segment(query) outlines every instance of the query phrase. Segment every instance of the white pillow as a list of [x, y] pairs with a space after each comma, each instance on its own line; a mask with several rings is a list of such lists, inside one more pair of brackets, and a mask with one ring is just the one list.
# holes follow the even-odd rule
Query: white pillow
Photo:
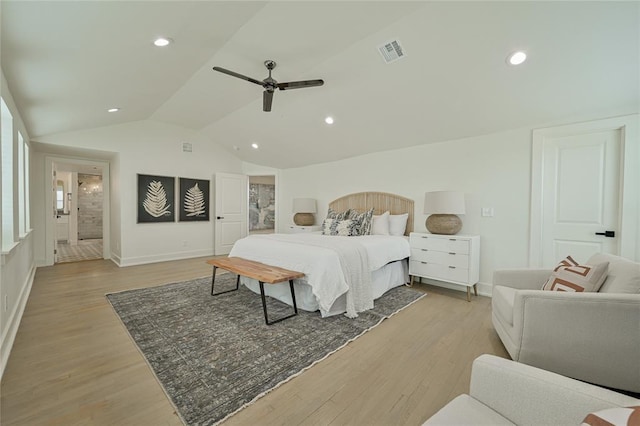
[[406, 226], [408, 218], [408, 213], [398, 215], [389, 215], [389, 234], [396, 236], [402, 236], [405, 234]]
[[373, 218], [371, 231], [371, 235], [390, 235], [389, 222], [389, 215], [391, 214], [387, 211], [381, 215], [373, 215]]

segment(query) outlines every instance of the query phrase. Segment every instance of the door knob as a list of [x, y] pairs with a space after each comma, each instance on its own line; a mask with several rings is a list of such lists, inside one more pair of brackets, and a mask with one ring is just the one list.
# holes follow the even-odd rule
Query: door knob
[[215, 218], [220, 219], [224, 219], [224, 217], [218, 216]]
[[603, 236], [612, 238], [615, 237], [615, 231], [607, 231], [603, 232], [596, 232], [595, 235], [603, 235]]

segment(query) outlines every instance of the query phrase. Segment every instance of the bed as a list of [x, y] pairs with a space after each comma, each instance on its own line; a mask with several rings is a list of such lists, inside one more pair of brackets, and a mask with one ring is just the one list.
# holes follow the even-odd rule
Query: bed
[[[414, 201], [394, 194], [378, 192], [362, 192], [344, 196], [329, 203], [329, 209], [339, 212], [351, 209], [361, 213], [372, 209], [375, 216], [388, 212], [396, 217], [406, 214], [406, 225], [403, 235], [329, 236], [318, 233], [284, 234], [265, 234], [251, 235], [237, 241], [230, 252], [229, 257], [240, 257], [305, 273], [305, 277], [294, 282], [297, 305], [301, 309], [309, 311], [319, 310], [323, 317], [344, 313], [353, 318], [357, 313], [373, 307], [373, 301], [389, 290], [408, 282], [408, 266], [406, 261], [410, 253], [408, 235], [413, 229]], [[287, 285], [275, 284], [266, 287], [266, 294], [291, 305], [291, 296]], [[255, 293], [260, 292], [257, 281], [243, 277], [240, 282]]]

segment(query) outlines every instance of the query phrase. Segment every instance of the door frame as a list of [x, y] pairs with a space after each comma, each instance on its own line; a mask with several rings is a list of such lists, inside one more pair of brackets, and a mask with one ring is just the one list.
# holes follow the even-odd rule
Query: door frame
[[[268, 172], [263, 173], [256, 172], [252, 173], [247, 173], [248, 181], [248, 185], [250, 185], [250, 177], [269, 176], [273, 176], [274, 178], [275, 203], [274, 218], [274, 233], [278, 233], [278, 227], [279, 207], [280, 203], [278, 185], [278, 173]], [[249, 191], [247, 191], [247, 224], [249, 221], [249, 210], [248, 206], [249, 202]]]
[[[54, 163], [65, 163], [102, 167], [103, 196], [102, 205], [103, 212], [102, 214], [103, 222], [103, 259], [111, 259], [110, 238], [110, 173], [108, 161], [90, 160], [86, 160], [70, 157], [47, 155], [45, 158], [45, 184], [47, 189], [45, 192], [45, 205], [49, 207], [53, 205], [53, 192], [51, 189], [51, 179]], [[56, 221], [55, 216], [48, 214], [45, 221], [45, 266], [54, 265], [54, 260]]]
[[640, 262], [640, 220], [639, 215], [640, 195], [640, 144], [638, 128], [639, 114], [623, 116], [546, 128], [534, 129], [532, 137], [532, 161], [531, 184], [530, 218], [529, 267], [535, 268], [542, 267], [542, 247], [543, 213], [542, 202], [544, 194], [543, 180], [544, 174], [544, 149], [546, 139], [609, 130], [619, 130], [621, 139], [620, 150], [620, 174], [619, 221], [620, 227], [619, 232], [620, 238], [618, 243], [620, 256]]

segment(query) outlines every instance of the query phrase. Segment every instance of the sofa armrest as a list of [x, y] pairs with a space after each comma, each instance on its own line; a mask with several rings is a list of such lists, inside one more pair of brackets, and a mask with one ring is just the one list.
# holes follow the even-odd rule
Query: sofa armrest
[[539, 425], [580, 424], [588, 413], [607, 408], [638, 405], [640, 400], [523, 364], [490, 355], [483, 355], [474, 360], [471, 374], [470, 395], [514, 423], [520, 425]]
[[494, 271], [493, 280], [493, 285], [499, 285], [519, 289], [523, 289], [540, 290], [551, 275], [552, 271], [548, 269], [513, 269], [509, 270], [498, 270]]
[[516, 291], [513, 310], [514, 329], [521, 337], [517, 361], [589, 382], [618, 389], [640, 392], [640, 364], [637, 359], [640, 352], [640, 295], [604, 293], [573, 293], [531, 290]]

